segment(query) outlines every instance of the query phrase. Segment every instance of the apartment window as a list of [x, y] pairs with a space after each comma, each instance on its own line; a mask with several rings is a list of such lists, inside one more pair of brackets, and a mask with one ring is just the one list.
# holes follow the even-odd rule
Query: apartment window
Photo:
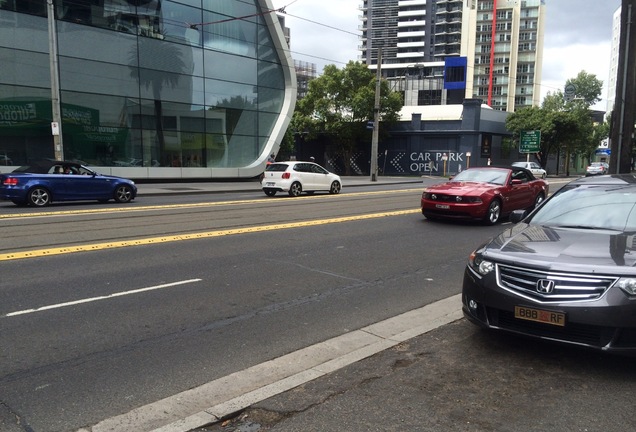
[[445, 82], [465, 82], [466, 71], [465, 67], [461, 66], [450, 66], [446, 68]]
[[422, 106], [423, 105], [441, 105], [442, 99], [442, 90], [418, 90], [418, 105]]

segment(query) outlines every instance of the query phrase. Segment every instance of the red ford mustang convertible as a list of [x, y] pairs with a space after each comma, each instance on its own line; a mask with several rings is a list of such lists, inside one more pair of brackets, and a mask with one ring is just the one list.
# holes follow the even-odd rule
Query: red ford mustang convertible
[[428, 219], [460, 219], [479, 220], [491, 225], [497, 223], [501, 218], [515, 210], [522, 209], [532, 210], [540, 204], [548, 195], [549, 185], [545, 180], [535, 178], [529, 170], [519, 167], [477, 167], [464, 170], [447, 182], [428, 187], [424, 190], [421, 200], [421, 207], [423, 215]]

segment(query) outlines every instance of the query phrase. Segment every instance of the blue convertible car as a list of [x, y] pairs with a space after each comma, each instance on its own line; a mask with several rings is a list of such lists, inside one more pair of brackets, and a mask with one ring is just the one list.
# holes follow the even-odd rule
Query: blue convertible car
[[134, 182], [128, 179], [100, 174], [82, 165], [73, 162], [46, 160], [17, 168], [12, 173], [0, 174], [0, 199], [9, 200], [18, 205], [27, 205], [41, 207], [46, 206], [55, 201], [96, 200], [100, 202], [106, 202], [112, 199], [120, 203], [126, 203], [134, 199], [137, 193], [137, 188]]

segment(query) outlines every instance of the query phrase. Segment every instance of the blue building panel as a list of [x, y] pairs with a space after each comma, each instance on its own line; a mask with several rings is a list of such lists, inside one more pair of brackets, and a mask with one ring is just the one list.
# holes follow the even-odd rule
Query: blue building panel
[[444, 89], [451, 90], [466, 89], [467, 69], [467, 57], [448, 57], [445, 59], [444, 74]]

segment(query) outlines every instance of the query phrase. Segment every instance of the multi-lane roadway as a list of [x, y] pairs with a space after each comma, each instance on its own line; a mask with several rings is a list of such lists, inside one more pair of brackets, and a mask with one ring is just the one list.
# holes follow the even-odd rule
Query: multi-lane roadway
[[256, 191], [219, 195], [180, 195], [140, 198], [130, 205], [64, 204], [41, 209], [27, 209], [0, 202], [0, 430], [49, 432], [78, 430], [95, 424], [325, 340], [458, 294], [467, 256], [478, 244], [503, 229], [472, 224], [430, 223], [419, 212], [420, 184], [345, 189], [342, 194], [268, 198]]

